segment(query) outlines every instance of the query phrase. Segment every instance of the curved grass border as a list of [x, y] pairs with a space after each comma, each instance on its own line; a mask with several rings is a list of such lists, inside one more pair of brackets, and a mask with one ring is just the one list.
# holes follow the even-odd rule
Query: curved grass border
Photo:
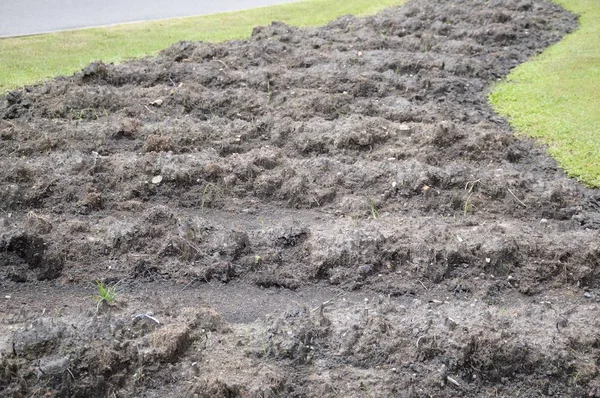
[[553, 0], [554, 2], [579, 15], [580, 28], [536, 57], [514, 69], [505, 81], [495, 86], [489, 98], [496, 111], [507, 118], [517, 133], [538, 139], [548, 146], [549, 153], [568, 174], [590, 187], [596, 188], [600, 187], [600, 0]]
[[266, 25], [275, 20], [298, 26], [320, 26], [342, 15], [351, 14], [358, 16], [373, 14], [387, 7], [402, 4], [407, 0], [307, 0], [303, 1], [240, 11], [139, 23], [127, 24], [14, 38], [0, 39], [0, 94], [18, 88], [60, 75], [70, 75], [96, 60], [119, 63], [128, 60], [152, 55], [180, 40], [218, 42], [249, 37], [253, 28], [258, 25]]

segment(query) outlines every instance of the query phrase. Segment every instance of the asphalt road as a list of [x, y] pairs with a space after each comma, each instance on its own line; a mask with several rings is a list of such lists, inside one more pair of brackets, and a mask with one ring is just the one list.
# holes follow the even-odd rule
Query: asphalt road
[[131, 22], [190, 16], [245, 9], [290, 2], [298, 0], [121, 0], [0, 0], [0, 37], [19, 36], [82, 28], [108, 25]]

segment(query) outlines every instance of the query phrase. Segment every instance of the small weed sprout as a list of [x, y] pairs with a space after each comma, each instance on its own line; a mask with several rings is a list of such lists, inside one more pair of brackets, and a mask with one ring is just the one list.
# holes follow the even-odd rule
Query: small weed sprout
[[577, 385], [580, 375], [579, 372], [575, 372], [573, 376], [573, 384]]
[[97, 303], [97, 311], [102, 305], [106, 304], [110, 305], [115, 301], [117, 296], [116, 287], [118, 283], [110, 287], [105, 285], [100, 281], [96, 281], [95, 285], [97, 289], [97, 293], [92, 297]]
[[475, 207], [473, 205], [471, 202], [471, 197], [473, 196], [476, 185], [476, 184], [480, 183], [480, 180], [476, 180], [472, 181], [468, 181], [465, 186], [465, 190], [469, 193], [465, 202], [463, 210], [463, 216], [467, 217], [468, 211]]
[[85, 117], [87, 112], [92, 113], [96, 120], [100, 119], [95, 109], [91, 108], [83, 108], [85, 109], [81, 109], [76, 116], [78, 121], [82, 121]]
[[468, 212], [473, 206], [470, 201], [471, 197], [472, 197], [473, 193], [470, 193], [467, 198], [465, 202], [464, 207], [463, 216], [466, 217], [468, 213]]
[[366, 396], [367, 397], [371, 397], [371, 391], [369, 383], [365, 380], [361, 380], [360, 385], [364, 391]]
[[201, 202], [201, 214], [204, 214], [205, 212], [205, 205], [207, 197], [209, 187], [213, 184], [209, 183], [207, 183], [203, 190]]
[[139, 368], [138, 368], [134, 374], [133, 377], [134, 382], [142, 382], [145, 376], [143, 366]]
[[370, 207], [371, 217], [375, 220], [379, 217], [379, 213], [378, 212], [375, 204], [373, 200], [369, 199], [369, 203]]
[[261, 256], [259, 255], [255, 255], [254, 258], [254, 262], [250, 267], [252, 271], [257, 271], [260, 267], [263, 262], [263, 260]]

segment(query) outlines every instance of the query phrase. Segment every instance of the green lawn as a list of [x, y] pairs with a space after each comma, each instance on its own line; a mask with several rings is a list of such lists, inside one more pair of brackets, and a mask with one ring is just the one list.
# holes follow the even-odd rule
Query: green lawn
[[12, 89], [39, 82], [45, 79], [61, 75], [70, 75], [96, 60], [101, 60], [107, 63], [124, 61], [129, 59], [152, 55], [174, 43], [181, 40], [216, 42], [249, 37], [254, 26], [269, 24], [275, 20], [298, 26], [314, 26], [323, 25], [337, 17], [348, 14], [359, 15], [373, 14], [387, 7], [404, 3], [407, 0], [307, 0], [296, 3], [291, 3], [243, 11], [223, 13], [196, 17], [171, 19], [153, 22], [128, 24], [109, 27], [88, 29], [16, 38], [0, 39], [0, 94]]
[[497, 111], [508, 118], [511, 124], [518, 133], [539, 139], [549, 147], [549, 152], [569, 175], [592, 187], [600, 187], [600, 0], [553, 0], [557, 3], [580, 16], [581, 28], [530, 61], [517, 67], [508, 77], [507, 81], [496, 86], [490, 96], [490, 100]]

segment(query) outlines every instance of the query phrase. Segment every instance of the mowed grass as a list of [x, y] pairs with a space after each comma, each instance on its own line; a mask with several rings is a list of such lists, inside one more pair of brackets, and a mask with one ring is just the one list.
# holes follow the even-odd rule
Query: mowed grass
[[580, 16], [580, 28], [538, 56], [513, 70], [505, 82], [497, 85], [490, 95], [490, 101], [498, 112], [508, 118], [512, 126], [518, 133], [539, 139], [548, 146], [549, 153], [554, 157], [567, 174], [594, 188], [600, 187], [600, 0], [552, 0]]
[[348, 14], [358, 16], [376, 13], [384, 8], [405, 3], [406, 0], [306, 0], [300, 2], [240, 11], [185, 18], [180, 18], [151, 22], [128, 24], [16, 38], [0, 39], [0, 95], [4, 92], [60, 75], [70, 75], [86, 66], [92, 61], [101, 60], [106, 63], [113, 62], [117, 63], [154, 54], [180, 40], [217, 42], [248, 37], [256, 25], [267, 25], [274, 21], [280, 21], [296, 26], [314, 26], [323, 25], [340, 16]]

